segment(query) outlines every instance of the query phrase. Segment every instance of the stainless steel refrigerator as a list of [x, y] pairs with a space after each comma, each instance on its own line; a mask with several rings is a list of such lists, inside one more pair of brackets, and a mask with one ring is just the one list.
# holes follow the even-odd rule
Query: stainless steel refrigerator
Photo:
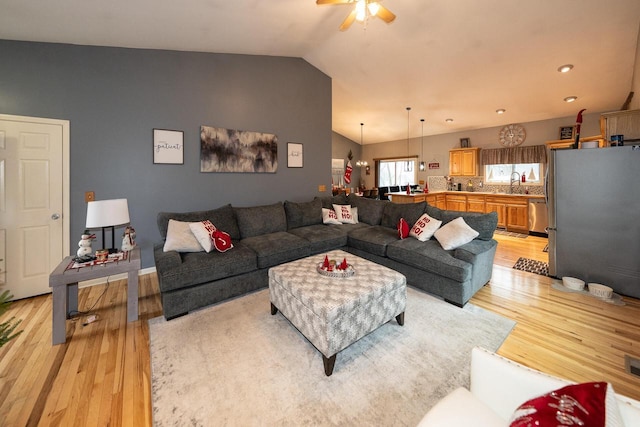
[[559, 278], [566, 276], [578, 277], [586, 282], [595, 282], [610, 286], [616, 293], [640, 298], [640, 146], [626, 146], [595, 149], [576, 149], [552, 150], [547, 170], [546, 191], [549, 219], [549, 275]]

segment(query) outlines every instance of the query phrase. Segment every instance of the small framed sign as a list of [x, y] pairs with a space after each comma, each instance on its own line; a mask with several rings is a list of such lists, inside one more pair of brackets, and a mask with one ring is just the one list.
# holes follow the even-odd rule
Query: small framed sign
[[559, 128], [559, 139], [562, 140], [573, 139], [574, 135], [573, 133], [574, 129], [574, 126], [564, 126]]
[[184, 147], [184, 135], [183, 131], [159, 129], [153, 129], [153, 164], [184, 164], [184, 159], [183, 155]]
[[288, 161], [287, 166], [290, 168], [303, 168], [303, 143], [291, 143], [291, 142], [287, 144], [287, 159]]
[[469, 148], [470, 146], [470, 138], [460, 138], [460, 147], [463, 148]]

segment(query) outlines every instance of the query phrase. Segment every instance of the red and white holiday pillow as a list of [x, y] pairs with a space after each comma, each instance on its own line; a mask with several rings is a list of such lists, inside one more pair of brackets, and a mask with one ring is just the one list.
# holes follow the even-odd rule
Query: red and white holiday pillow
[[339, 221], [342, 223], [354, 224], [358, 222], [357, 219], [357, 210], [354, 218], [354, 213], [350, 205], [340, 205], [334, 204], [333, 207], [337, 216]]
[[409, 235], [423, 242], [429, 240], [433, 235], [439, 228], [442, 223], [443, 222], [432, 217], [425, 213], [418, 219], [411, 229]]
[[196, 222], [189, 225], [192, 232], [204, 250], [208, 253], [215, 247], [219, 252], [225, 252], [233, 247], [230, 235], [227, 233], [217, 229], [209, 220], [198, 222]]
[[336, 212], [332, 209], [322, 208], [323, 225], [324, 224], [329, 224], [340, 225], [342, 224], [338, 218]]
[[404, 239], [408, 237], [409, 235], [409, 226], [405, 219], [404, 218], [400, 218], [397, 225], [398, 236], [400, 239]]
[[620, 427], [624, 426], [617, 404], [615, 394], [611, 386], [604, 381], [570, 385], [553, 391], [545, 395], [534, 398], [520, 405], [513, 414], [510, 423], [510, 427], [547, 426]]

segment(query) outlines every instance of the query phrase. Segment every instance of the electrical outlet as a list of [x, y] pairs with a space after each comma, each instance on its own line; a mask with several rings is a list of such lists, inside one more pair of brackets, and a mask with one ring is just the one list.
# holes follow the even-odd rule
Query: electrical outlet
[[95, 195], [94, 191], [86, 191], [85, 194], [85, 202], [89, 203], [87, 202], [94, 201], [95, 199]]

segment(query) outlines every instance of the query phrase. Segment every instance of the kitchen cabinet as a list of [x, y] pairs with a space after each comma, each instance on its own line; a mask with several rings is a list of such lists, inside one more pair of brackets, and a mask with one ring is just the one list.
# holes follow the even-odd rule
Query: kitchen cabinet
[[443, 192], [438, 194], [427, 194], [426, 199], [427, 203], [432, 206], [442, 209], [446, 209], [446, 196]]
[[[544, 142], [548, 149], [568, 149], [573, 148], [574, 140], [572, 139], [567, 139], [563, 140], [556, 140]], [[606, 141], [601, 135], [597, 135], [588, 137], [580, 138], [578, 147], [582, 149], [582, 142], [598, 141], [598, 148], [602, 148], [606, 147]]]
[[414, 203], [418, 203], [422, 202], [426, 200], [426, 194], [422, 193], [415, 193], [411, 194], [401, 193], [387, 193], [393, 203], [403, 204]]
[[466, 195], [460, 194], [446, 194], [446, 210], [464, 211], [468, 210], [467, 209], [467, 199]]
[[450, 150], [449, 167], [449, 176], [478, 176], [479, 147], [475, 147], [473, 148], [463, 148]]
[[601, 114], [600, 121], [601, 134], [605, 141], [607, 142], [611, 141], [611, 135], [623, 135], [625, 140], [640, 139], [640, 109], [636, 110], [628, 110], [606, 113]]
[[498, 227], [502, 227], [509, 231], [528, 232], [528, 202], [527, 198], [503, 196], [487, 196], [485, 204], [485, 212], [496, 212], [498, 215]]
[[467, 203], [466, 210], [469, 212], [474, 212], [485, 213], [485, 195], [475, 195], [467, 194]]

